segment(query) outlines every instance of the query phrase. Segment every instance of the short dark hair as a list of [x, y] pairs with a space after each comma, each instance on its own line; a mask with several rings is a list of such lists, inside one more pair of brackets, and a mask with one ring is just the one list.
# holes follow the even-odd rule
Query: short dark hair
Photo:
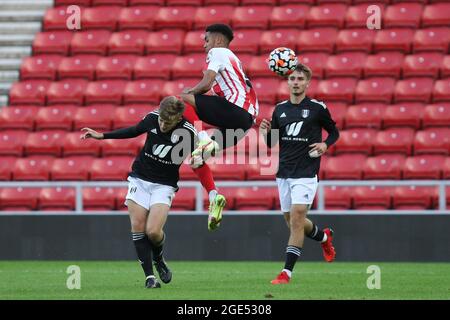
[[185, 106], [184, 102], [178, 99], [174, 96], [168, 96], [163, 99], [160, 104], [159, 111], [160, 109], [160, 116], [164, 119], [169, 119], [183, 114], [185, 107]]
[[306, 65], [301, 63], [298, 63], [294, 71], [303, 72], [306, 76], [308, 80], [311, 80], [312, 76], [312, 72], [310, 68]]
[[231, 27], [225, 24], [211, 24], [213, 25], [209, 25], [206, 29], [206, 32], [215, 33], [219, 33], [223, 35], [227, 38], [228, 42], [230, 42], [233, 40], [234, 36]]

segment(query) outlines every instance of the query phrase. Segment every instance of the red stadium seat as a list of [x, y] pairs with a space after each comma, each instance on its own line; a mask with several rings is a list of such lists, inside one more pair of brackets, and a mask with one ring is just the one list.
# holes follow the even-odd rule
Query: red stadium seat
[[72, 132], [66, 134], [65, 138], [60, 142], [63, 150], [63, 157], [76, 156], [92, 156], [97, 157], [100, 155], [100, 151], [101, 147], [104, 143], [104, 141], [98, 141], [94, 139], [89, 139], [81, 140], [82, 131], [76, 131]]
[[101, 180], [108, 181], [125, 180], [130, 170], [133, 161], [133, 157], [119, 157], [108, 157], [99, 159], [95, 159], [92, 163], [89, 171], [91, 180]]
[[34, 127], [34, 120], [38, 111], [38, 107], [32, 106], [12, 106], [0, 108], [0, 130], [5, 130], [12, 129], [16, 130], [19, 129], [28, 130], [32, 131]]
[[394, 154], [383, 154], [376, 156], [367, 158], [364, 166], [363, 173], [363, 179], [367, 180], [372, 179], [382, 179], [401, 180], [401, 173], [406, 159], [404, 155]]
[[336, 122], [336, 126], [340, 129], [344, 129], [344, 122], [347, 112], [347, 104], [343, 103], [333, 102], [331, 102], [326, 104], [328, 108], [333, 120]]
[[367, 55], [365, 53], [355, 52], [348, 52], [335, 55], [329, 57], [326, 64], [325, 74], [326, 78], [335, 77], [344, 77], [346, 76], [359, 78], [361, 75], [363, 70]]
[[158, 79], [140, 79], [140, 80], [128, 82], [125, 88], [124, 93], [124, 103], [127, 104], [135, 103], [152, 104], [158, 104], [161, 96], [161, 91], [164, 87], [165, 81]]
[[424, 108], [423, 104], [417, 103], [404, 103], [400, 104], [390, 105], [385, 108], [383, 119], [383, 127], [385, 128], [403, 126], [408, 126], [417, 129], [421, 126], [421, 120]]
[[[450, 157], [447, 157], [445, 161], [443, 172], [443, 179], [450, 179]], [[449, 195], [449, 191], [447, 189], [447, 196]]]
[[49, 180], [49, 175], [53, 160], [46, 159], [42, 159], [31, 157], [26, 158], [21, 158], [17, 159], [14, 165], [13, 170], [13, 180], [20, 181], [45, 181]]
[[81, 12], [81, 24], [84, 30], [89, 29], [103, 29], [111, 31], [115, 31], [117, 29], [118, 17], [120, 14], [122, 8], [118, 6], [100, 6], [98, 7], [92, 7], [84, 8]]
[[270, 77], [274, 75], [274, 74], [268, 67], [267, 56], [265, 55], [261, 55], [259, 56], [254, 56], [251, 61], [247, 66], [246, 72], [248, 76], [253, 77]]
[[269, 6], [242, 6], [236, 8], [232, 16], [231, 22], [233, 29], [252, 28], [256, 28], [264, 30], [268, 28], [269, 19], [273, 9]]
[[72, 78], [81, 78], [89, 80], [94, 80], [95, 74], [95, 70], [98, 62], [101, 57], [97, 55], [77, 55], [70, 57], [64, 57], [59, 65], [58, 70], [58, 75], [59, 79]]
[[330, 3], [340, 3], [344, 4], [349, 5], [352, 3], [352, 0], [318, 0], [316, 1], [318, 5], [320, 5]]
[[129, 0], [129, 6], [146, 5], [155, 5], [162, 6], [165, 4], [165, 0]]
[[252, 158], [247, 162], [249, 163], [246, 167], [246, 174], [247, 180], [271, 180], [271, 181], [275, 180], [275, 175], [277, 171], [279, 159], [277, 154], [270, 156], [261, 156], [256, 158]]
[[[226, 198], [227, 200], [225, 208], [225, 210], [235, 210], [235, 201], [237, 196], [234, 188], [221, 188], [220, 191]], [[209, 204], [209, 197], [204, 192], [203, 202], [203, 206], [204, 208], [208, 208]]]
[[48, 88], [51, 82], [44, 80], [26, 80], [28, 81], [15, 82], [12, 86], [9, 93], [9, 101], [10, 105], [20, 105], [24, 104], [39, 105], [45, 105], [45, 96]]
[[419, 27], [422, 14], [423, 6], [417, 3], [400, 3], [388, 6], [383, 16], [384, 22], [384, 27], [387, 28], [404, 27], [415, 28]]
[[434, 127], [439, 126], [448, 127], [450, 123], [450, 103], [442, 103], [438, 104], [427, 105], [424, 110], [423, 117], [423, 127], [425, 128], [430, 127]]
[[441, 27], [439, 26], [445, 27], [449, 25], [450, 23], [448, 12], [450, 12], [450, 3], [441, 2], [443, 3], [438, 3], [427, 5], [424, 9], [422, 15], [422, 28], [431, 27]]
[[350, 106], [347, 110], [347, 113], [345, 117], [346, 128], [354, 128], [359, 127], [364, 128], [374, 128], [379, 129], [381, 126], [382, 117], [385, 106], [386, 105], [380, 104], [366, 103], [368, 104], [363, 104]]
[[161, 93], [161, 96], [165, 96], [178, 95], [185, 89], [183, 88], [191, 88], [195, 86], [200, 80], [198, 79], [192, 79], [188, 78], [190, 79], [177, 79], [176, 81], [172, 81], [166, 82]]
[[445, 155], [449, 154], [450, 150], [450, 128], [448, 127], [446, 128], [430, 128], [421, 131], [417, 131], [414, 142], [414, 152], [416, 155], [421, 154], [441, 154]]
[[101, 80], [103, 81], [90, 82], [85, 92], [85, 103], [89, 105], [90, 104], [98, 104], [102, 103], [121, 104], [122, 100], [122, 96], [126, 85], [126, 81], [116, 80]]
[[303, 29], [305, 24], [308, 12], [310, 8], [308, 5], [300, 4], [292, 4], [290, 5], [274, 7], [272, 10], [271, 15], [269, 21], [271, 29], [280, 28], [291, 28], [294, 26]]
[[32, 49], [34, 55], [41, 54], [55, 54], [66, 55], [69, 53], [69, 49], [74, 33], [70, 31], [50, 31], [48, 32], [41, 32], [36, 35], [33, 42]]
[[399, 78], [404, 58], [403, 54], [399, 52], [380, 52], [380, 53], [368, 56], [366, 62], [364, 69], [364, 77], [381, 76], [387, 76], [392, 77]]
[[54, 3], [55, 7], [63, 5], [75, 5], [84, 6], [88, 6], [91, 4], [91, 0], [54, 0]]
[[278, 197], [278, 192], [277, 188], [257, 187], [253, 187], [251, 188], [239, 188], [233, 189], [236, 195], [235, 206], [236, 210], [272, 210], [274, 207], [274, 199]]
[[410, 50], [414, 35], [414, 30], [410, 29], [403, 29], [397, 28], [393, 29], [377, 30], [377, 31], [373, 45], [374, 52], [378, 52], [386, 50], [391, 50], [400, 51], [407, 54]]
[[23, 153], [23, 145], [28, 133], [27, 131], [15, 131], [17, 130], [12, 131], [6, 130], [8, 131], [0, 131], [0, 154], [2, 157], [7, 156], [14, 156], [21, 157]]
[[105, 140], [102, 146], [102, 154], [104, 157], [109, 156], [136, 156], [141, 148], [142, 148], [145, 142], [147, 135], [140, 135], [139, 137], [131, 139], [111, 139]]
[[291, 48], [295, 48], [296, 43], [298, 38], [299, 38], [300, 32], [298, 29], [277, 29], [275, 30], [269, 30], [263, 32], [260, 40], [260, 49], [261, 53], [268, 53], [280, 46], [280, 44], [286, 47]]
[[362, 173], [365, 162], [366, 156], [361, 154], [346, 154], [338, 156], [330, 157], [328, 159], [322, 167], [324, 172], [324, 178], [330, 180], [343, 180], [341, 179], [350, 180], [360, 180], [362, 176]]
[[111, 6], [115, 5], [120, 6], [126, 6], [128, 1], [129, 0], [92, 0], [92, 6], [104, 6], [108, 5]]
[[329, 56], [327, 53], [319, 52], [307, 52], [305, 53], [304, 53], [298, 57], [299, 61], [300, 62], [307, 65], [312, 71], [312, 77], [318, 78], [322, 78], [324, 73], [325, 67]]
[[[354, 0], [353, 3], [355, 4], [359, 4], [363, 3], [365, 4], [369, 3], [371, 4], [374, 2], [371, 0]], [[388, 4], [392, 1], [388, 0], [378, 0], [375, 2], [382, 4]]]
[[68, 104], [83, 105], [83, 95], [88, 85], [88, 81], [83, 79], [65, 79], [58, 82], [53, 82], [49, 87], [47, 91], [47, 105], [64, 104]]
[[408, 78], [410, 79], [400, 80], [396, 83], [395, 94], [395, 103], [410, 101], [426, 103], [430, 101], [433, 85], [433, 79], [429, 78]]
[[201, 6], [203, 2], [203, 0], [167, 0], [166, 3], [167, 6], [188, 5], [191, 6]]
[[181, 54], [185, 33], [183, 30], [175, 29], [173, 30], [167, 29], [155, 32], [151, 32], [147, 38], [145, 43], [146, 49], [147, 54], [158, 53], [162, 53]]
[[60, 159], [54, 159], [51, 169], [51, 180], [56, 181], [71, 181], [69, 180], [83, 181], [88, 180], [88, 169], [89, 165], [93, 158], [82, 156], [84, 157], [71, 157]]
[[445, 55], [438, 53], [430, 53], [424, 52], [413, 55], [408, 55], [405, 59], [403, 65], [403, 78], [409, 77], [424, 76], [437, 78], [441, 64]]
[[56, 80], [56, 72], [61, 61], [63, 57], [58, 55], [39, 55], [37, 56], [29, 57], [25, 58], [21, 65], [20, 72], [20, 76], [21, 80], [35, 79]]
[[82, 128], [87, 127], [91, 128], [95, 130], [104, 131], [108, 131], [111, 129], [114, 112], [114, 106], [110, 105], [106, 105], [102, 106], [98, 104], [97, 106], [93, 106], [81, 108], [78, 108], [74, 118], [74, 130], [77, 131]]
[[178, 191], [177, 191], [171, 205], [171, 210], [194, 210], [195, 208], [196, 190], [195, 188], [182, 188]]
[[172, 77], [173, 79], [193, 77], [197, 78], [202, 75], [202, 70], [206, 70], [205, 53], [194, 53], [196, 54], [191, 54], [179, 57], [176, 58], [172, 67]]
[[429, 28], [417, 30], [414, 36], [413, 49], [414, 52], [427, 51], [440, 51], [446, 53], [448, 49], [448, 45], [450, 41], [450, 28]]
[[324, 80], [320, 81], [317, 94], [317, 99], [327, 101], [340, 101], [348, 103], [352, 103], [353, 99], [353, 95], [355, 91], [356, 85], [357, 80], [352, 78], [332, 78], [334, 79]]
[[205, 50], [203, 46], [204, 44], [205, 35], [205, 31], [201, 30], [197, 30], [195, 31], [191, 31], [187, 32], [185, 37], [183, 47], [184, 54], [201, 53], [205, 56]]
[[85, 31], [80, 31], [75, 33], [71, 42], [71, 51], [72, 55], [81, 54], [92, 54], [105, 55], [107, 51], [110, 37], [111, 37], [111, 32], [107, 30], [89, 30]]
[[230, 161], [227, 159], [220, 163], [208, 163], [208, 164], [216, 180], [245, 180], [245, 165], [234, 163], [237, 161]]
[[373, 141], [373, 147], [375, 155], [387, 153], [401, 153], [407, 155], [411, 155], [412, 146], [414, 139], [414, 129], [410, 128], [393, 128], [382, 131], [379, 131]]
[[40, 191], [39, 196], [39, 203], [38, 208], [41, 210], [58, 210], [58, 211], [62, 210], [66, 211], [67, 210], [75, 210], [75, 188], [65, 188], [57, 187], [55, 188], [44, 188]]
[[156, 108], [156, 106], [148, 105], [131, 105], [129, 106], [119, 107], [115, 108], [113, 118], [113, 128], [116, 129], [127, 127], [135, 125], [142, 120], [145, 116]]
[[156, 16], [158, 12], [159, 6], [132, 6], [130, 7], [126, 7], [121, 10], [118, 20], [118, 27], [120, 30], [131, 29], [138, 29], [153, 30], [154, 26], [154, 21]]
[[343, 28], [344, 25], [345, 15], [347, 8], [346, 4], [338, 4], [334, 3], [332, 4], [325, 4], [312, 7], [309, 11], [307, 17], [307, 24], [308, 28], [321, 27], [330, 27]]
[[331, 187], [324, 187], [325, 208], [328, 210], [346, 210], [352, 208], [352, 202], [351, 195], [352, 191], [351, 188], [347, 187], [329, 186]]
[[150, 33], [145, 30], [127, 30], [119, 32], [113, 33], [109, 41], [109, 55], [118, 54], [134, 54], [143, 55], [145, 50], [145, 43], [147, 38]]
[[393, 201], [393, 208], [397, 210], [421, 210], [430, 209], [432, 205], [432, 195], [434, 192], [434, 187], [407, 186], [406, 186], [399, 186], [394, 189], [392, 197]]
[[136, 60], [137, 60], [138, 56], [132, 55], [113, 55], [115, 56], [102, 57], [99, 61], [96, 68], [96, 80], [113, 79], [118, 79], [129, 80], [132, 78], [132, 74]]
[[391, 206], [391, 197], [392, 189], [391, 187], [365, 186], [355, 187], [352, 191], [354, 208], [358, 210], [388, 210]]
[[83, 205], [85, 210], [95, 210], [106, 211], [115, 209], [115, 193], [113, 188], [101, 187], [94, 187], [90, 188], [83, 188]]
[[205, 6], [212, 5], [223, 4], [227, 4], [231, 5], [238, 6], [240, 1], [238, 0], [204, 0], [204, 4]]
[[28, 188], [19, 187], [15, 188], [5, 188], [0, 190], [0, 210], [7, 210], [15, 208], [21, 210], [35, 210], [37, 207], [40, 189], [36, 188]]
[[120, 210], [127, 211], [128, 209], [126, 205], [125, 204], [125, 199], [128, 192], [128, 188], [115, 188], [113, 189], [114, 193], [115, 204], [116, 210]]
[[11, 156], [6, 157], [2, 155], [2, 160], [0, 163], [0, 181], [6, 181], [11, 180], [12, 174], [12, 170], [15, 162], [17, 158], [15, 157], [9, 157]]
[[180, 167], [180, 180], [187, 181], [198, 180], [198, 178], [194, 171], [192, 169], [189, 164], [182, 164]]
[[160, 78], [166, 80], [170, 78], [172, 66], [177, 56], [170, 54], [157, 54], [140, 57], [136, 60], [134, 68], [134, 79], [153, 78]]
[[441, 78], [443, 78], [450, 77], [450, 55], [446, 55], [443, 60], [441, 66], [440, 74]]
[[61, 143], [64, 139], [66, 133], [63, 131], [40, 131], [38, 132], [33, 132], [28, 135], [24, 143], [25, 151], [26, 155], [44, 155], [61, 156]]
[[208, 26], [215, 23], [219, 23], [230, 24], [232, 15], [234, 11], [234, 7], [229, 4], [229, 0], [227, 4], [225, 1], [224, 5], [199, 7], [196, 12], [194, 20], [194, 29], [200, 29], [204, 30]]
[[422, 155], [420, 156], [410, 157], [406, 159], [405, 165], [403, 171], [403, 179], [441, 179], [441, 172], [444, 166], [446, 156], [434, 155]]
[[280, 81], [276, 78], [253, 78], [252, 81], [252, 85], [258, 94], [258, 101], [262, 103], [268, 103], [273, 104], [276, 102], [277, 90], [279, 86]]
[[196, 11], [195, 7], [174, 6], [172, 7], [161, 7], [158, 12], [155, 18], [155, 29], [174, 28], [188, 30], [192, 29], [193, 24]]
[[270, 104], [264, 104], [260, 103], [259, 106], [259, 112], [257, 118], [258, 118], [257, 122], [258, 126], [262, 119], [266, 119], [270, 121], [271, 121], [272, 115], [274, 110], [274, 106]]
[[434, 85], [433, 92], [433, 101], [434, 103], [443, 102], [450, 102], [450, 78], [446, 78], [441, 80], [437, 80]]
[[[346, 28], [367, 28], [367, 20], [369, 16], [367, 12], [369, 4], [356, 4], [358, 2], [353, 2], [357, 5], [349, 7], [346, 12], [345, 21]], [[381, 16], [383, 16], [385, 4], [379, 3], [382, 1], [376, 1], [376, 4], [380, 9]]]
[[340, 137], [336, 144], [336, 154], [347, 153], [357, 153], [370, 154], [372, 151], [372, 142], [376, 134], [375, 130], [369, 129], [351, 129], [351, 130], [340, 131]]
[[236, 30], [234, 33], [234, 38], [230, 45], [231, 50], [236, 53], [247, 53], [256, 54], [258, 51], [260, 40], [262, 34], [262, 30], [243, 29], [241, 30]]
[[71, 131], [73, 126], [73, 120], [77, 107], [68, 105], [56, 105], [44, 108], [40, 108], [35, 118], [36, 130], [45, 130], [58, 129]]
[[[289, 99], [290, 94], [289, 89], [287, 83], [287, 81], [281, 81], [279, 85], [278, 92], [278, 101], [281, 102], [281, 101]], [[316, 98], [318, 93], [320, 81], [316, 79], [313, 78], [310, 83], [307, 91], [308, 97], [312, 98]]]
[[321, 51], [329, 53], [333, 51], [337, 36], [338, 33], [336, 29], [332, 28], [317, 28], [315, 29], [305, 30], [301, 32], [299, 39], [297, 43], [297, 53], [301, 53], [309, 51]]
[[364, 29], [349, 29], [345, 30], [340, 30], [337, 37], [336, 42], [336, 52], [351, 51], [362, 51], [368, 53], [371, 51], [372, 44], [376, 35], [376, 31], [372, 30]]
[[367, 102], [371, 102], [390, 103], [395, 89], [395, 85], [396, 81], [392, 78], [382, 77], [371, 78], [359, 81], [355, 92], [355, 102], [358, 103]]
[[67, 30], [67, 24], [68, 20], [71, 15], [71, 11], [67, 11], [68, 7], [66, 6], [59, 6], [61, 7], [48, 8], [45, 13], [43, 20], [43, 30], [47, 31], [58, 30]]
[[278, 1], [276, 0], [241, 0], [241, 5], [271, 5], [275, 6], [276, 5]]

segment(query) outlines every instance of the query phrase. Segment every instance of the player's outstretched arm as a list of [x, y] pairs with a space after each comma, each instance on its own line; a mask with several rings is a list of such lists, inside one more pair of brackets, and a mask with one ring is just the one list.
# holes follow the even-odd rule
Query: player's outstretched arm
[[261, 133], [263, 136], [265, 143], [270, 147], [272, 147], [273, 142], [270, 135], [269, 134], [271, 130], [271, 123], [269, 120], [265, 119], [263, 119], [260, 124], [259, 128]]
[[86, 139], [91, 138], [95, 139], [100, 140], [104, 139], [104, 134], [96, 131], [90, 128], [82, 128], [81, 131], [83, 132], [80, 138], [83, 140]]

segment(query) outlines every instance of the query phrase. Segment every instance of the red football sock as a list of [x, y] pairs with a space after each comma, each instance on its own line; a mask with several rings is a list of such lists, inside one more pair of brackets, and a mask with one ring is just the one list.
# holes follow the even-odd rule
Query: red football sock
[[194, 107], [191, 105], [185, 102], [185, 110], [183, 116], [189, 123], [193, 124], [197, 131], [201, 131], [202, 130], [201, 121], [198, 116]]
[[193, 170], [198, 177], [202, 185], [208, 193], [213, 190], [216, 190], [216, 188], [212, 172], [208, 165], [205, 163], [202, 167], [194, 169]]

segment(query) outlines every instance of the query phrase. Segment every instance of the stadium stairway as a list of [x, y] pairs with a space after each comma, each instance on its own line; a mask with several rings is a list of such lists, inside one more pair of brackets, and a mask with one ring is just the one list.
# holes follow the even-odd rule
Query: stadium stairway
[[41, 30], [41, 23], [46, 9], [53, 6], [53, 0], [1, 0], [0, 3], [0, 107], [7, 105], [7, 94], [13, 82], [18, 80], [19, 76], [19, 71], [22, 59], [31, 54], [31, 45], [34, 38], [35, 34]]

